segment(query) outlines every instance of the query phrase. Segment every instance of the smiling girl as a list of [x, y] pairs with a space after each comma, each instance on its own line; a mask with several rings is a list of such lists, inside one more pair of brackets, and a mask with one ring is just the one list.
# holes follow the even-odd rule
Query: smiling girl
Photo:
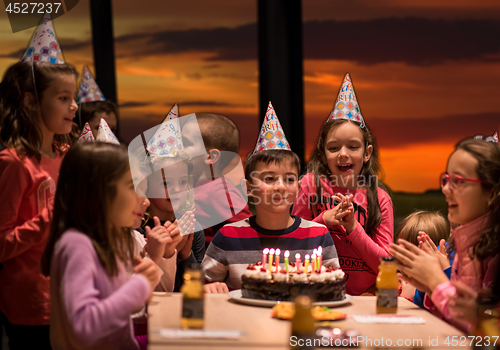
[[[448, 160], [447, 171], [441, 177], [441, 188], [448, 204], [448, 218], [452, 226], [459, 226], [452, 231], [450, 238], [456, 253], [452, 264], [451, 281], [459, 281], [477, 291], [483, 288], [492, 287], [498, 266], [500, 243], [500, 151], [498, 143], [473, 139], [466, 139], [458, 144]], [[421, 250], [404, 240], [398, 240], [399, 245], [391, 244], [390, 251], [398, 260], [398, 267], [406, 281], [415, 285], [427, 293], [423, 305], [437, 315], [442, 315], [447, 320], [465, 331], [471, 331], [473, 325], [468, 321], [457, 321], [457, 316], [452, 309], [451, 298], [457, 296], [457, 289], [446, 276], [436, 255], [426, 249]]]
[[0, 317], [5, 326], [11, 349], [24, 348], [33, 348], [33, 343], [38, 348], [50, 348], [49, 339], [50, 308], [49, 279], [40, 273], [40, 261], [48, 236], [52, 212], [52, 203], [55, 192], [60, 167], [77, 107], [74, 99], [76, 92], [76, 71], [66, 64], [37, 63], [21, 62], [11, 66], [6, 72], [0, 87], [0, 141], [7, 148], [0, 152], [0, 238], [0, 263], [3, 267], [0, 272]]
[[[380, 187], [377, 176], [379, 171], [378, 152], [371, 133], [361, 116], [349, 75], [347, 74], [330, 118], [323, 126], [315, 149], [312, 154], [307, 173], [301, 180], [301, 187], [291, 214], [326, 225], [331, 234], [339, 255], [340, 266], [349, 276], [347, 283], [347, 293], [354, 295], [365, 293], [373, 293], [380, 257], [388, 256], [388, 246], [393, 240], [393, 207], [389, 194]], [[343, 115], [339, 108], [343, 110], [348, 106], [350, 117]]]

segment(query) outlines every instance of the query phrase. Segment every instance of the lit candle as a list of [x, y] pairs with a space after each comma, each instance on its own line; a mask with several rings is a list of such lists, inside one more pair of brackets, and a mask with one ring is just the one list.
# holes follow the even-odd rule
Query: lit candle
[[304, 267], [305, 271], [304, 271], [307, 276], [307, 274], [309, 265], [309, 261], [310, 257], [307, 253], [305, 256], [305, 260]]
[[273, 258], [275, 251], [272, 247], [269, 252], [269, 265], [268, 269], [269, 267], [269, 271], [272, 275], [272, 270]]
[[278, 247], [275, 252], [276, 256], [275, 263], [275, 273], [278, 273], [279, 271], [280, 255], [280, 250]]
[[319, 268], [321, 271], [322, 263], [322, 257], [323, 259], [322, 252], [322, 247], [320, 246], [318, 247], [319, 261]]
[[298, 272], [300, 271], [301, 257], [300, 253], [296, 253], [295, 257], [296, 267], [296, 271]]
[[289, 257], [290, 253], [287, 249], [284, 254], [284, 258], [285, 268], [287, 275], [289, 272], [289, 265], [288, 267], [289, 261]]
[[311, 257], [312, 272], [314, 272], [316, 269], [316, 264], [317, 260], [316, 258], [316, 254], [312, 254]]
[[266, 261], [266, 257], [269, 252], [269, 248], [265, 248], [263, 251], [262, 258], [262, 267], [265, 268]]

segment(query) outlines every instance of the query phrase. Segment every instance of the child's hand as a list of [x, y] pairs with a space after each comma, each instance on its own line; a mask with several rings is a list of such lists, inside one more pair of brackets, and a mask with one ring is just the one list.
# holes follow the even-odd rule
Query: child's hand
[[353, 206], [348, 204], [342, 200], [339, 196], [345, 197], [340, 194], [332, 196], [333, 199], [338, 201], [339, 204], [333, 208], [324, 212], [323, 213], [323, 219], [327, 224], [331, 226], [338, 225], [343, 225], [343, 221], [346, 216], [350, 214], [350, 211], [353, 211]]
[[166, 244], [163, 257], [167, 259], [171, 258], [175, 253], [176, 248], [179, 243], [182, 239], [183, 238], [180, 234], [180, 230], [178, 226], [177, 220], [172, 223], [169, 221], [165, 222], [164, 226], [168, 231], [170, 235], [171, 241]]
[[454, 312], [457, 319], [464, 321], [472, 322], [473, 325], [475, 325], [477, 316], [477, 297], [478, 293], [476, 291], [462, 283], [457, 281], [453, 281], [455, 282], [451, 282], [455, 287], [457, 292], [457, 296], [450, 296], [450, 300], [449, 305]]
[[419, 231], [418, 234], [419, 248], [429, 253], [436, 255], [441, 264], [442, 269], [444, 270], [450, 267], [449, 259], [446, 253], [445, 241], [443, 238], [439, 243], [439, 250], [434, 243], [427, 234], [423, 231]]
[[209, 283], [204, 285], [204, 292], [208, 294], [225, 294], [229, 293], [229, 291], [227, 285], [223, 282], [212, 282], [214, 283]]
[[172, 242], [172, 239], [169, 230], [162, 225], [161, 224], [159, 218], [155, 216], [153, 219], [156, 226], [152, 229], [146, 225], [146, 234], [148, 238], [146, 250], [153, 261], [158, 265], [163, 255], [164, 257], [166, 245]]
[[152, 293], [158, 282], [158, 271], [156, 266], [151, 259], [146, 259], [134, 258], [136, 265], [133, 270], [135, 274], [139, 274], [143, 275], [147, 279], [150, 284], [151, 290], [151, 294], [148, 299], [149, 300], [152, 294]]
[[441, 264], [436, 256], [420, 249], [411, 243], [403, 239], [398, 239], [398, 245], [391, 243], [389, 246], [389, 253], [393, 255], [398, 261], [398, 270], [408, 278], [402, 278], [407, 282], [412, 284], [419, 289], [422, 285], [426, 286], [432, 292], [436, 286], [444, 282], [448, 281], [448, 279], [441, 268]]
[[180, 233], [182, 236], [186, 236], [194, 232], [195, 225], [196, 221], [195, 216], [191, 211], [187, 211], [178, 221], [178, 225], [179, 227]]
[[191, 255], [192, 245], [194, 237], [194, 233], [193, 233], [186, 236], [184, 236], [182, 240], [178, 245], [177, 247], [178, 253], [179, 258], [182, 260], [186, 260]]

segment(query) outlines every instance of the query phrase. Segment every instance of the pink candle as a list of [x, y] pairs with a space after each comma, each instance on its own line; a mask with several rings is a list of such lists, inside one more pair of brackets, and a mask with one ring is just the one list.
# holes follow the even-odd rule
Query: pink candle
[[266, 259], [267, 255], [269, 252], [269, 248], [265, 248], [263, 251], [262, 258], [262, 267], [265, 268], [266, 263]]
[[295, 258], [297, 272], [299, 272], [300, 271], [301, 257], [300, 253], [296, 253]]
[[280, 255], [280, 250], [281, 249], [277, 248], [275, 254], [276, 254], [275, 265], [275, 273], [278, 273], [279, 271]]

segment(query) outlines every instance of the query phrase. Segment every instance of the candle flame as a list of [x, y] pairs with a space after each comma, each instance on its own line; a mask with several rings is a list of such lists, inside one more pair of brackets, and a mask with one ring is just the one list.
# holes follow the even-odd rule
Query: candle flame
[[320, 245], [318, 248], [318, 254], [321, 255], [322, 253], [322, 248]]
[[290, 253], [287, 249], [284, 254], [284, 255], [287, 259], [290, 255]]
[[263, 254], [268, 254], [269, 252], [269, 248], [265, 248], [263, 251]]
[[305, 256], [305, 260], [306, 258], [307, 260], [311, 258], [310, 257], [307, 253]]
[[277, 248], [275, 252], [276, 255], [280, 255], [280, 251], [281, 252], [279, 248]]
[[269, 251], [270, 254], [273, 255], [274, 255], [275, 251], [274, 248], [271, 248]]
[[312, 254], [311, 258], [314, 259], [316, 258], [316, 255], [314, 254]]
[[300, 253], [296, 253], [295, 256], [296, 259], [300, 259], [301, 256]]

